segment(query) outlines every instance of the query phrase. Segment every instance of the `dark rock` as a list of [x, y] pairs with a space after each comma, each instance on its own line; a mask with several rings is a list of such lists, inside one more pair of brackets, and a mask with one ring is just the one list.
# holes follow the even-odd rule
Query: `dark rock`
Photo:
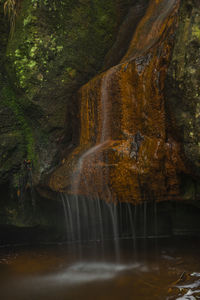
[[144, 139], [144, 137], [139, 133], [141, 132], [137, 132], [133, 138], [133, 140], [131, 144], [130, 155], [130, 157], [136, 159], [137, 162], [138, 154], [140, 147], [141, 144]]

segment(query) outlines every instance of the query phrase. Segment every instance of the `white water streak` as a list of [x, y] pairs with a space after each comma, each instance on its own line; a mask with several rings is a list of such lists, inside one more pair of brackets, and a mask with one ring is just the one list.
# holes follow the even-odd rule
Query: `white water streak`
[[[102, 79], [101, 88], [101, 105], [102, 109], [101, 114], [101, 118], [102, 122], [101, 129], [100, 143], [97, 144], [89, 149], [82, 155], [80, 157], [77, 164], [76, 171], [73, 175], [72, 186], [73, 192], [77, 195], [79, 190], [80, 184], [81, 176], [85, 160], [96, 153], [110, 138], [110, 117], [111, 103], [109, 103], [109, 84], [110, 80], [116, 69], [117, 68], [111, 68], [104, 76]], [[87, 189], [87, 186], [84, 187]]]

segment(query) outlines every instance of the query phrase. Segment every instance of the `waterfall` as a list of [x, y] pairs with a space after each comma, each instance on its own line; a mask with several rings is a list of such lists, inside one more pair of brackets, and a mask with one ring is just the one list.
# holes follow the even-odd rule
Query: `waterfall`
[[112, 116], [111, 117], [112, 107], [112, 103], [110, 98], [109, 100], [109, 92], [111, 89], [109, 85], [111, 81], [113, 75], [116, 71], [116, 67], [113, 67], [103, 76], [101, 86], [101, 97], [102, 111], [101, 116], [102, 114], [102, 121], [100, 143], [101, 144], [111, 139], [111, 128], [110, 123]]
[[[163, 87], [172, 44], [170, 39], [174, 31], [179, 0], [151, 1], [144, 17], [138, 25], [126, 54], [119, 64], [100, 74], [83, 86], [78, 93], [81, 105], [81, 122], [80, 143], [72, 152], [66, 161], [52, 177], [51, 184], [55, 190], [64, 191], [67, 195], [63, 201], [63, 205], [66, 222], [68, 241], [80, 241], [93, 240], [102, 242], [110, 238], [114, 239], [116, 256], [119, 260], [120, 237], [132, 238], [134, 249], [136, 246], [137, 228], [137, 219], [140, 219], [139, 237], [147, 238], [149, 231], [149, 203], [153, 199], [166, 200], [167, 197], [178, 195], [178, 183], [177, 170], [183, 166], [179, 153], [179, 145], [167, 131], [166, 124], [166, 115], [164, 102]], [[154, 212], [154, 231], [157, 235], [157, 214], [155, 205]], [[138, 213], [132, 204], [136, 205], [140, 204]]]
[[118, 220], [117, 205], [112, 203], [109, 203], [108, 207], [109, 207], [110, 214], [112, 223], [113, 231], [114, 241], [116, 257], [117, 261], [119, 261], [120, 257], [120, 252], [119, 239], [119, 235]]
[[[135, 250], [135, 243], [136, 233], [134, 215], [134, 206], [128, 203], [121, 206], [120, 203], [114, 203], [112, 202], [108, 203], [102, 200], [98, 197], [94, 198], [80, 196], [60, 194], [63, 205], [66, 229], [66, 240], [69, 242], [79, 242], [83, 243], [87, 241], [93, 241], [100, 242], [103, 250], [104, 246], [104, 243], [109, 240], [113, 240], [113, 244], [115, 249], [115, 257], [119, 262], [120, 256], [120, 237], [133, 239], [133, 245]], [[120, 230], [120, 224], [124, 224], [127, 223], [125, 231]], [[128, 217], [126, 212], [128, 208]]]
[[[109, 99], [109, 85], [111, 81], [112, 77], [116, 70], [116, 68], [112, 68], [107, 73], [106, 72], [102, 78], [101, 85], [101, 96], [100, 98], [102, 110], [101, 113], [101, 125], [100, 136], [101, 137], [97, 138], [97, 142], [94, 146], [90, 148], [79, 157], [75, 170], [72, 175], [72, 188], [73, 192], [75, 195], [79, 194], [79, 190], [82, 172], [84, 167], [84, 163], [86, 162], [89, 164], [88, 168], [90, 167], [93, 157], [100, 151], [102, 156], [102, 149], [111, 138], [111, 129], [110, 122], [111, 118], [112, 104], [111, 99]], [[84, 178], [84, 187], [87, 191], [87, 178]], [[106, 178], [102, 179], [106, 182]]]
[[[70, 201], [75, 202], [76, 220], [72, 226], [72, 222], [66, 221], [67, 226], [76, 231], [75, 235], [78, 241], [85, 240], [98, 240], [103, 241], [114, 236], [114, 240], [117, 260], [119, 260], [119, 237], [117, 204], [113, 203], [106, 203], [99, 198], [99, 195], [88, 197], [79, 196], [79, 190], [81, 181], [82, 172], [84, 168], [84, 163], [87, 163], [87, 168], [90, 167], [90, 162], [93, 158], [111, 138], [111, 128], [110, 124], [112, 108], [111, 100], [109, 97], [109, 88], [112, 77], [116, 70], [116, 68], [112, 68], [102, 77], [101, 86], [101, 99], [100, 97], [101, 104], [101, 129], [96, 145], [90, 148], [79, 157], [75, 170], [72, 175], [72, 189], [74, 196], [69, 196], [64, 200], [62, 200], [66, 218], [70, 217], [72, 221], [72, 214]], [[88, 189], [88, 184], [86, 176], [83, 183], [85, 191]], [[112, 197], [108, 187], [106, 187], [105, 192]], [[103, 224], [103, 217], [107, 219], [107, 224]], [[106, 178], [103, 178], [103, 174], [101, 174], [102, 181], [106, 181]], [[67, 240], [71, 240], [70, 234]]]
[[[180, 192], [179, 185], [179, 174], [184, 171], [184, 163], [179, 142], [168, 131], [166, 116], [167, 116], [163, 87], [171, 52], [179, 5], [179, 0], [150, 0], [148, 7], [133, 34], [132, 39], [125, 55], [119, 63], [104, 72], [99, 74], [81, 87], [77, 94], [77, 98], [80, 102], [80, 136], [79, 143], [52, 174], [48, 184], [53, 191], [60, 191], [77, 195], [82, 195], [93, 198], [98, 197], [106, 201], [114, 201], [115, 197], [118, 201], [138, 204], [148, 200], [148, 193], [152, 192], [159, 201], [167, 200], [178, 197]], [[146, 192], [141, 191], [144, 187]]]
[[[135, 227], [137, 225], [133, 223], [136, 223], [134, 222], [136, 219], [136, 215], [134, 215], [135, 213], [135, 211], [133, 215], [131, 208], [131, 204], [129, 203], [127, 204], [128, 208], [128, 215], [130, 222], [131, 229], [133, 242], [134, 248], [135, 251], [136, 249], [136, 231]], [[136, 212], [136, 207], [134, 207], [134, 208]]]

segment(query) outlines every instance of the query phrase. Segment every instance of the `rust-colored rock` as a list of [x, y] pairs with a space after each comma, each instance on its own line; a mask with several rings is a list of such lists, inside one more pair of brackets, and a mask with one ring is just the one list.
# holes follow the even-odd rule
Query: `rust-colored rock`
[[179, 173], [184, 170], [180, 146], [167, 131], [167, 124], [165, 106], [165, 100], [163, 94], [164, 81], [172, 47], [172, 37], [175, 29], [177, 12], [179, 5], [179, 0], [152, 0], [132, 39], [129, 49], [120, 64], [97, 76], [80, 89], [79, 94], [81, 105], [81, 130], [79, 146], [64, 160], [63, 165], [52, 174], [49, 183], [52, 190], [101, 198], [107, 200], [129, 201], [134, 203], [154, 199], [158, 201], [179, 197]]

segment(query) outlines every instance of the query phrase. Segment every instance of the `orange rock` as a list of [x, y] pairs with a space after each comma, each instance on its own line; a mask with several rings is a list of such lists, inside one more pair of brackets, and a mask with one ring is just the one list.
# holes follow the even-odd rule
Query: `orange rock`
[[172, 46], [172, 38], [177, 21], [178, 0], [162, 0], [158, 1], [152, 0], [132, 39], [129, 49], [120, 64], [97, 76], [81, 88], [78, 94], [81, 100], [80, 116], [81, 120], [81, 130], [79, 146], [67, 157], [66, 162], [53, 173], [48, 184], [53, 190], [76, 194], [80, 194], [93, 197], [97, 196], [108, 201], [129, 201], [135, 203], [155, 199], [159, 201], [179, 197], [179, 173], [184, 170], [184, 163], [181, 157], [181, 148], [168, 131], [164, 96], [163, 91], [164, 83]]

